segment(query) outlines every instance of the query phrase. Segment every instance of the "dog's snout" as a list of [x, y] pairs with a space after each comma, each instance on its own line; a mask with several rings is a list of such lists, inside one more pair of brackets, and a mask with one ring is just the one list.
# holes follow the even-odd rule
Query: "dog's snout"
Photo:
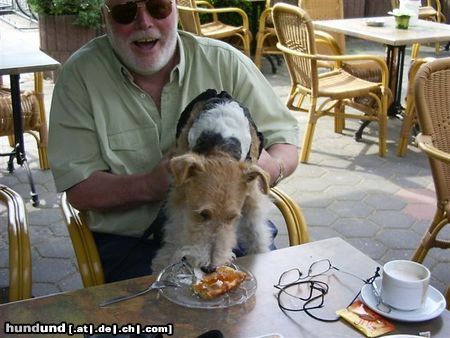
[[211, 265], [201, 267], [201, 269], [204, 273], [208, 274], [214, 272], [216, 270], [216, 266], [209, 264]]

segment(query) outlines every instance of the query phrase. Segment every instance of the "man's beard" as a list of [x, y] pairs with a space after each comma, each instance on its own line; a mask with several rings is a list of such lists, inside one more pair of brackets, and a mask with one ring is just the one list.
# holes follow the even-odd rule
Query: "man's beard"
[[[112, 46], [115, 52], [127, 68], [131, 71], [141, 75], [151, 75], [156, 73], [166, 66], [173, 56], [175, 52], [177, 43], [177, 31], [176, 27], [170, 31], [170, 35], [164, 36], [164, 45], [159, 49], [158, 53], [151, 56], [145, 57], [134, 54], [129, 47], [130, 43], [138, 39], [149, 38], [156, 38], [153, 33], [152, 35], [143, 31], [137, 32], [129, 37], [127, 41], [122, 40], [112, 31], [110, 27], [107, 27], [107, 35]], [[162, 43], [158, 40], [158, 44]], [[161, 36], [156, 37], [160, 38]]]

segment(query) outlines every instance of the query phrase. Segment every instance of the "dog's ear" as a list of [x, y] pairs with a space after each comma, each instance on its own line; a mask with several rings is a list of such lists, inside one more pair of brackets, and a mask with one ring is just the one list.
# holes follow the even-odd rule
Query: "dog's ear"
[[192, 153], [178, 156], [172, 158], [169, 163], [169, 167], [170, 171], [174, 177], [175, 181], [175, 185], [180, 185], [190, 178], [195, 174], [200, 171], [204, 171], [204, 166], [200, 156]]
[[247, 182], [251, 182], [257, 178], [261, 178], [260, 182], [260, 186], [264, 194], [268, 194], [270, 186], [269, 185], [269, 177], [267, 173], [257, 165], [250, 165], [244, 172], [245, 178]]

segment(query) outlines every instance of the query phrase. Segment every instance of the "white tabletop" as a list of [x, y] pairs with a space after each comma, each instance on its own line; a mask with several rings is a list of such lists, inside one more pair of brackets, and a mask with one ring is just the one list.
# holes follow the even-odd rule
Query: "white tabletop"
[[[438, 23], [419, 19], [417, 24], [409, 26], [409, 29], [405, 30], [395, 28], [395, 20], [391, 15], [386, 17], [370, 18], [356, 18], [348, 19], [328, 20], [314, 21], [314, 25], [315, 29], [323, 30], [340, 33], [351, 36], [392, 46], [401, 46], [410, 45], [414, 43], [426, 43], [442, 41], [450, 41], [450, 25], [442, 23]], [[368, 26], [365, 21], [374, 19], [379, 20], [384, 20], [384, 26], [378, 27]]]
[[43, 71], [56, 70], [61, 64], [43, 52], [39, 50], [15, 51], [10, 51], [2, 49], [0, 53], [0, 75], [11, 75], [25, 73], [30, 73]]

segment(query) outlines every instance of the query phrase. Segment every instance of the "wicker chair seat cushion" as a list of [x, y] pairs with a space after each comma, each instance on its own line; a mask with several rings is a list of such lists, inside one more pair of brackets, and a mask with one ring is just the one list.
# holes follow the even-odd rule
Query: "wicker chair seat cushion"
[[[37, 98], [34, 92], [28, 91], [21, 94], [21, 104], [22, 114], [23, 130], [38, 130], [40, 123], [39, 106]], [[14, 131], [11, 98], [10, 90], [4, 88], [0, 88], [0, 136], [12, 135]]]
[[424, 6], [419, 8], [419, 18], [422, 19], [426, 19], [433, 18], [433, 19], [437, 18], [438, 12], [431, 6]]
[[351, 61], [343, 63], [342, 68], [346, 71], [355, 76], [369, 81], [376, 82], [381, 82], [381, 71], [378, 65], [375, 61], [369, 60], [357, 60], [355, 61]]
[[[369, 60], [356, 60], [343, 63], [342, 68], [349, 73], [356, 77], [361, 78], [368, 81], [375, 82], [381, 82], [381, 71], [379, 67], [375, 61]], [[355, 102], [373, 109], [377, 108], [377, 101], [373, 97], [367, 96], [355, 98]], [[390, 88], [386, 88], [388, 95], [388, 106], [390, 106], [393, 101], [392, 91]]]
[[340, 71], [338, 72], [334, 71], [321, 74], [319, 78], [319, 90], [320, 96], [327, 96], [336, 99], [352, 98], [352, 97], [365, 95], [369, 92], [374, 92], [379, 90], [379, 83], [371, 82], [355, 77], [344, 71]]

